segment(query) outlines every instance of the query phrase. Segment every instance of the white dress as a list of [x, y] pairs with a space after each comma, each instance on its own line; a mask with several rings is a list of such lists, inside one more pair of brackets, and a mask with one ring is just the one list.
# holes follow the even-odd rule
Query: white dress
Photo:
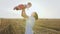
[[35, 18], [32, 16], [28, 17], [28, 19], [26, 21], [25, 33], [26, 34], [33, 34], [33, 29], [32, 29], [34, 25], [35, 21]]

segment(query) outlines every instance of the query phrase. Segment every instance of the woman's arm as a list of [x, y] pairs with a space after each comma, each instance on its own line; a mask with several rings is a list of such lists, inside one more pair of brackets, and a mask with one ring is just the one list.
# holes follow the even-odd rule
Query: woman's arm
[[22, 13], [21, 15], [25, 18], [29, 18], [28, 17], [25, 12], [25, 9], [24, 10], [23, 8]]

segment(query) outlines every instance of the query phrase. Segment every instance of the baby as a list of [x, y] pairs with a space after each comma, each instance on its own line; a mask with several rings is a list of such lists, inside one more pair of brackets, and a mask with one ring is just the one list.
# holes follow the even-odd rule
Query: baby
[[28, 8], [29, 8], [33, 5], [29, 2], [28, 1], [27, 5], [21, 4], [15, 7], [14, 6], [14, 10], [22, 10]]

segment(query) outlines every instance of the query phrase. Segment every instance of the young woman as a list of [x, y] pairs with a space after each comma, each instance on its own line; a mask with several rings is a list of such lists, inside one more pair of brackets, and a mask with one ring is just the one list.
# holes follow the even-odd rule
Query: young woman
[[38, 16], [36, 12], [33, 12], [31, 16], [27, 16], [24, 9], [23, 11], [22, 9], [22, 14], [21, 14], [25, 19], [26, 17], [26, 25], [25, 30], [25, 34], [34, 34], [33, 29], [32, 29], [34, 25], [36, 19], [37, 21], [38, 17]]
[[13, 8], [17, 10], [22, 10], [22, 14], [21, 14], [26, 20], [26, 25], [25, 30], [25, 34], [33, 34], [33, 29], [32, 29], [34, 25], [36, 19], [37, 21], [38, 17], [38, 16], [36, 12], [33, 12], [31, 16], [27, 16], [25, 12], [26, 7], [27, 8], [30, 8], [32, 5], [29, 1], [27, 5], [19, 5]]

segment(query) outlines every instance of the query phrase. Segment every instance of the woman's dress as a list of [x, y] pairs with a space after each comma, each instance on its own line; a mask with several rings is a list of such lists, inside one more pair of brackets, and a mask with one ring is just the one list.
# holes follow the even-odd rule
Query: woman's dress
[[26, 21], [25, 33], [26, 34], [33, 34], [33, 29], [32, 29], [34, 25], [35, 21], [35, 18], [32, 16], [31, 16], [27, 18]]

